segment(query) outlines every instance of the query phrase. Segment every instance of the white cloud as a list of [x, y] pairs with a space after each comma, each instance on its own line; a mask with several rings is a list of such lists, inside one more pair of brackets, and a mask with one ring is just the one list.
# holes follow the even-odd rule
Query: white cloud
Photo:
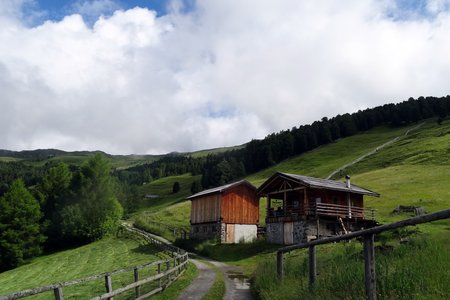
[[[396, 21], [386, 17], [386, 10], [392, 9], [391, 2], [362, 0], [334, 1], [198, 1], [192, 11], [183, 14], [176, 4], [170, 14], [160, 17], [147, 9], [116, 10], [111, 16], [100, 17], [90, 26], [76, 13], [58, 22], [49, 21], [37, 27], [26, 27], [17, 11], [21, 1], [10, 1], [0, 3], [0, 84], [1, 92], [0, 148], [21, 149], [56, 147], [69, 150], [98, 149], [113, 153], [155, 153], [190, 150], [240, 144], [276, 131], [338, 114], [423, 95], [449, 95], [450, 51], [450, 17], [442, 1], [429, 1], [429, 9], [436, 12], [436, 18]], [[85, 2], [91, 5], [114, 3], [106, 0]]]

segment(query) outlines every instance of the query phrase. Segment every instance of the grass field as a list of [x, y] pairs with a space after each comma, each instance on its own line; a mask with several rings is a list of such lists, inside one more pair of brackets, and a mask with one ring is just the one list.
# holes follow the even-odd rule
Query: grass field
[[[410, 217], [410, 214], [394, 214], [393, 209], [399, 205], [407, 205], [422, 206], [429, 212], [450, 208], [450, 122], [446, 121], [439, 125], [431, 121], [417, 131], [347, 169], [342, 174], [352, 174], [352, 182], [380, 193], [380, 198], [365, 197], [365, 206], [378, 209], [377, 221], [387, 223]], [[377, 242], [377, 282], [380, 299], [448, 299], [450, 292], [448, 282], [450, 282], [450, 219], [426, 224], [388, 234], [386, 238]], [[354, 242], [349, 245], [341, 244], [321, 246], [318, 251], [318, 277], [317, 288], [312, 291], [307, 286], [307, 263], [305, 251], [295, 251], [288, 255], [286, 277], [282, 283], [276, 281], [274, 259], [268, 259], [260, 263], [256, 272], [254, 288], [262, 299], [329, 299], [333, 298], [348, 299], [363, 299], [364, 295], [362, 253], [360, 243]], [[311, 175], [311, 165], [315, 163], [322, 174], [328, 173], [326, 160], [316, 160], [318, 153], [314, 151], [299, 158], [285, 162], [281, 171]], [[399, 237], [405, 238], [412, 231], [417, 231], [417, 236], [406, 238], [410, 242], [403, 244], [398, 243]], [[328, 146], [318, 150], [325, 157], [335, 152]], [[293, 161], [301, 162], [309, 158], [313, 161], [296, 168]], [[338, 142], [344, 148], [349, 140], [364, 138], [355, 136]], [[352, 144], [358, 152], [369, 143], [360, 146]], [[343, 153], [338, 151], [336, 156], [342, 157]], [[352, 159], [347, 157], [343, 165]]]
[[[422, 206], [429, 212], [450, 207], [450, 120], [445, 120], [440, 126], [433, 120], [428, 120], [426, 124], [416, 131], [343, 171], [342, 174], [350, 174], [353, 183], [381, 193], [379, 198], [365, 197], [365, 206], [376, 208], [378, 212], [377, 218], [379, 222], [386, 223], [409, 217], [409, 214], [393, 214], [392, 210], [399, 205], [411, 205]], [[286, 279], [281, 283], [275, 280], [274, 252], [279, 246], [267, 245], [263, 240], [252, 244], [218, 245], [212, 242], [205, 242], [192, 246], [200, 253], [231, 264], [242, 266], [247, 275], [254, 274], [254, 287], [261, 299], [296, 299], [301, 296], [306, 299], [323, 299], [328, 298], [359, 299], [363, 289], [361, 253], [361, 247], [358, 242], [323, 246], [318, 249], [318, 282], [324, 287], [311, 293], [307, 288], [305, 252], [295, 251], [287, 256], [287, 265]], [[444, 282], [449, 282], [450, 220], [417, 226], [418, 236], [410, 237], [411, 243], [402, 244], [398, 243], [398, 234], [389, 235], [387, 241], [377, 241], [377, 266], [381, 299], [425, 299], [424, 294], [433, 299], [444, 299], [450, 292]], [[143, 262], [146, 258], [157, 259], [153, 256], [141, 253], [139, 244], [132, 241], [107, 239], [87, 246], [39, 258], [27, 265], [0, 275], [0, 294], [15, 290], [63, 280], [77, 278], [100, 272], [96, 265], [106, 271]], [[390, 140], [404, 133], [413, 126], [394, 129], [386, 127], [378, 128], [334, 143], [285, 161], [277, 165], [247, 177], [249, 181], [258, 186], [276, 171], [320, 177], [325, 177], [333, 171]], [[141, 187], [142, 194], [157, 195], [159, 197], [146, 199], [145, 207], [131, 216], [131, 219], [162, 223], [181, 228], [189, 228], [190, 202], [184, 199], [190, 195], [191, 182], [200, 178], [187, 174], [157, 179]], [[261, 221], [265, 218], [265, 203], [263, 198], [260, 203]], [[177, 180], [180, 184], [181, 189], [177, 194], [172, 193], [172, 186]], [[116, 260], [119, 253], [128, 253], [129, 260]], [[162, 231], [166, 238], [172, 239], [170, 231]], [[171, 299], [176, 296], [165, 297], [163, 293], [159, 299]], [[60, 273], [61, 268], [74, 271]], [[191, 270], [188, 276], [195, 276], [195, 271]], [[417, 276], [420, 272], [425, 276]]]
[[387, 127], [377, 128], [361, 134], [339, 140], [331, 144], [317, 148], [317, 149], [284, 161], [274, 166], [249, 176], [246, 179], [258, 186], [274, 173], [278, 171], [289, 173], [306, 175], [316, 177], [325, 178], [336, 169], [374, 149], [378, 146], [403, 134], [413, 126], [394, 129]]
[[[365, 206], [378, 209], [377, 221], [387, 223], [410, 217], [410, 214], [392, 214], [393, 209], [399, 205], [409, 205], [422, 206], [429, 212], [450, 208], [450, 121], [446, 120], [440, 126], [433, 120], [428, 120], [424, 126], [345, 170], [341, 174], [350, 174], [353, 183], [381, 193], [379, 198], [365, 197]], [[254, 287], [261, 299], [297, 299], [301, 297], [307, 299], [323, 299], [328, 298], [359, 299], [363, 296], [361, 249], [361, 245], [357, 242], [324, 246], [318, 250], [319, 270], [318, 280], [323, 287], [311, 294], [307, 286], [306, 253], [301, 251], [295, 251], [287, 256], [287, 277], [281, 284], [275, 279], [274, 251], [278, 246], [263, 245], [259, 243], [244, 245], [218, 245], [212, 242], [204, 242], [194, 246], [197, 251], [219, 260], [244, 267], [246, 274], [254, 273]], [[409, 229], [390, 234], [382, 241], [377, 242], [378, 283], [381, 299], [423, 299], [427, 298], [445, 299], [450, 292], [445, 284], [450, 278], [450, 259], [447, 253], [450, 249], [450, 221], [446, 220], [418, 226], [413, 230], [419, 232], [416, 237], [410, 237], [411, 243], [401, 244], [397, 241], [400, 236], [408, 235]], [[285, 161], [277, 165], [247, 177], [249, 181], [258, 186], [276, 171], [320, 177], [326, 177], [333, 171], [398, 136], [403, 136], [406, 131], [416, 125], [394, 129], [386, 127], [378, 128], [362, 134], [340, 140], [334, 143]], [[177, 205], [164, 206], [162, 202], [150, 209], [146, 216], [157, 217], [159, 222], [183, 224], [182, 219], [189, 220], [189, 204], [180, 198], [170, 200]], [[260, 204], [261, 220], [265, 219], [264, 198]], [[432, 255], [433, 259], [426, 259]]]
[[[130, 216], [130, 218], [138, 222], [146, 225], [140, 227], [161, 235], [172, 241], [175, 239], [172, 232], [163, 226], [156, 225], [151, 223], [161, 223], [169, 225], [176, 228], [189, 230], [190, 224], [190, 201], [186, 201], [185, 198], [191, 195], [190, 187], [194, 180], [199, 180], [201, 176], [192, 176], [190, 173], [178, 176], [172, 176], [159, 179], [142, 186], [141, 193], [145, 195], [148, 194], [159, 196], [157, 198], [149, 199], [144, 203], [145, 208]], [[180, 182], [180, 190], [177, 194], [172, 192], [172, 187], [175, 182]]]
[[[154, 261], [164, 258], [157, 250], [148, 245], [143, 245], [139, 241], [128, 238], [113, 238], [111, 237], [77, 248], [43, 256], [35, 259], [29, 263], [20, 267], [6, 272], [0, 273], [0, 295], [24, 289], [82, 278], [87, 276]], [[94, 280], [93, 285], [82, 285], [75, 288], [64, 288], [64, 295], [66, 299], [84, 299], [92, 296], [91, 292], [100, 292], [104, 291], [104, 281], [103, 279], [98, 282]], [[118, 285], [125, 283], [130, 283], [133, 274], [126, 274], [125, 277], [118, 275], [116, 283], [116, 277], [113, 277], [113, 284]], [[36, 299], [48, 299], [48, 294], [42, 294], [42, 297], [36, 297]]]

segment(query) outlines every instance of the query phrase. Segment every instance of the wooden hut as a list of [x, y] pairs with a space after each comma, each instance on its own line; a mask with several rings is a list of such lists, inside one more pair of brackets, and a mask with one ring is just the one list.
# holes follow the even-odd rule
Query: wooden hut
[[370, 227], [375, 225], [375, 211], [363, 207], [363, 195], [379, 197], [379, 194], [349, 183], [351, 178], [347, 176], [345, 182], [336, 181], [278, 172], [272, 176], [258, 188], [257, 193], [258, 197], [267, 197], [266, 233], [268, 242], [280, 244], [290, 244], [303, 242], [322, 237], [336, 235]]
[[206, 239], [219, 238], [222, 243], [231, 243], [246, 242], [254, 240], [257, 236], [257, 225], [259, 221], [259, 202], [256, 193], [256, 188], [247, 181], [243, 180], [233, 183], [203, 191], [186, 198], [192, 201], [191, 210], [191, 230], [190, 234], [191, 238]]

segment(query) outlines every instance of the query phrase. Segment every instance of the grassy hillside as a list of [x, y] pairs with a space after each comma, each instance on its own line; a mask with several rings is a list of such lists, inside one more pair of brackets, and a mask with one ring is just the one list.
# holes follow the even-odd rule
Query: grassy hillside
[[[393, 214], [393, 209], [399, 205], [423, 206], [429, 212], [450, 208], [450, 191], [449, 187], [450, 169], [450, 121], [446, 121], [439, 125], [435, 122], [429, 120], [426, 125], [404, 138], [345, 170], [341, 174], [352, 174], [352, 182], [380, 193], [380, 198], [366, 197], [365, 205], [378, 209], [377, 220], [383, 223], [387, 223], [410, 217], [410, 214]], [[413, 229], [406, 229], [386, 234], [384, 238], [377, 243], [377, 266], [379, 294], [381, 299], [447, 299], [450, 294], [448, 283], [450, 279], [450, 258], [448, 254], [450, 247], [450, 219], [417, 226]], [[255, 282], [256, 288], [262, 299], [296, 299], [300, 297], [311, 299], [337, 298], [350, 299], [362, 299], [364, 294], [361, 252], [361, 244], [353, 242], [351, 245], [344, 244], [321, 246], [318, 251], [318, 287], [313, 293], [307, 288], [306, 251], [293, 251], [287, 258], [286, 280], [281, 283], [275, 283], [273, 260], [267, 260], [259, 265]], [[334, 151], [332, 146], [353, 149], [357, 152], [364, 148], [368, 149], [369, 140], [359, 145], [355, 144], [353, 139], [364, 141], [364, 136], [356, 136], [285, 162], [277, 167], [282, 171], [309, 175], [324, 174], [329, 174], [330, 170], [335, 167], [335, 159], [319, 159], [335, 155], [341, 159], [346, 154], [341, 151]], [[405, 244], [399, 244], [399, 237], [410, 241]], [[353, 158], [346, 156], [344, 164]], [[303, 162], [301, 166], [295, 166], [295, 162]], [[257, 182], [259, 174], [253, 177]], [[333, 167], [329, 168], [328, 160]]]
[[381, 127], [353, 136], [339, 140], [334, 143], [321, 147], [309, 152], [284, 161], [272, 167], [251, 175], [246, 178], [258, 187], [262, 183], [276, 171], [280, 171], [288, 173], [299, 174], [317, 177], [325, 178], [336, 169], [354, 160], [390, 140], [403, 135], [414, 126], [411, 126], [394, 129], [389, 127]]
[[[450, 192], [448, 188], [448, 179], [450, 175], [450, 120], [446, 120], [440, 126], [433, 120], [429, 120], [422, 127], [404, 136], [407, 131], [415, 126], [396, 128], [383, 127], [374, 129], [367, 132], [340, 140], [334, 143], [284, 161], [279, 164], [249, 176], [246, 179], [258, 186], [276, 171], [320, 177], [326, 177], [336, 169], [352, 161], [394, 138], [401, 136], [398, 141], [378, 151], [374, 154], [345, 170], [341, 173], [351, 175], [353, 183], [381, 193], [381, 198], [366, 197], [366, 205], [378, 209], [378, 219], [382, 222], [394, 221], [406, 217], [402, 215], [391, 215], [392, 210], [399, 205], [417, 205], [424, 206], [429, 212], [450, 207]], [[143, 192], [161, 195], [160, 198], [149, 200], [145, 213], [146, 217], [155, 221], [180, 226], [188, 226], [190, 203], [182, 201], [190, 194], [189, 188], [193, 178], [188, 174], [180, 176], [170, 177], [157, 180], [143, 187]], [[174, 181], [179, 181], [181, 185], [181, 191], [177, 194], [172, 194], [171, 189]], [[265, 210], [261, 209], [261, 221], [265, 219]], [[261, 208], [266, 206], [263, 198], [260, 204]]]
[[[127, 238], [107, 238], [81, 247], [44, 256], [35, 259], [30, 263], [6, 272], [0, 273], [0, 295], [24, 289], [36, 287], [53, 283], [67, 281], [117, 269], [150, 262], [163, 258], [158, 252], [158, 250], [148, 245], [141, 245], [138, 241]], [[76, 287], [64, 289], [64, 295], [66, 299], [88, 298], [95, 291], [104, 291], [104, 283], [101, 279], [99, 282], [96, 281], [91, 284], [87, 284]], [[126, 276], [130, 277], [130, 274], [124, 274], [125, 276], [117, 276], [118, 280], [115, 284], [130, 282]], [[48, 299], [49, 295], [43, 294], [37, 299]]]
[[[392, 214], [393, 209], [399, 205], [410, 205], [423, 206], [429, 212], [450, 208], [450, 121], [446, 120], [439, 126], [435, 120], [427, 120], [425, 125], [404, 137], [405, 132], [414, 126], [393, 129], [388, 127], [379, 128], [347, 138], [285, 161], [246, 178], [258, 186], [275, 172], [279, 171], [320, 177], [324, 178], [338, 168], [356, 159], [392, 139], [402, 136], [399, 140], [341, 172], [337, 175], [351, 174], [352, 182], [380, 193], [380, 198], [366, 197], [365, 204], [378, 210], [377, 219], [383, 224], [410, 217], [410, 214]], [[253, 246], [201, 244], [196, 247], [204, 254], [245, 267], [247, 271], [256, 269], [255, 286], [261, 299], [296, 299], [301, 296], [306, 299], [340, 298], [345, 299], [360, 299], [364, 289], [362, 274], [361, 246], [357, 241], [349, 244], [326, 245], [318, 248], [318, 281], [321, 287], [313, 293], [307, 288], [306, 251], [295, 251], [287, 256], [286, 278], [281, 284], [275, 279], [274, 249], [257, 243]], [[418, 226], [414, 229], [401, 230], [387, 235], [377, 243], [378, 284], [382, 299], [430, 298], [437, 299], [445, 299], [450, 292], [447, 283], [450, 279], [450, 260], [447, 254], [450, 249], [450, 221], [446, 220]], [[189, 219], [189, 203], [179, 198], [170, 200], [177, 205], [159, 204], [149, 208], [147, 214], [150, 218], [158, 216], [160, 222], [183, 224], [183, 217], [186, 225]], [[265, 204], [263, 198], [261, 202], [261, 221], [265, 216]], [[409, 243], [400, 244], [398, 238], [408, 236]]]
[[[180, 234], [177, 233], [174, 235], [172, 230], [166, 227], [182, 229], [189, 231], [190, 223], [190, 202], [185, 199], [192, 194], [190, 190], [192, 182], [200, 179], [200, 176], [193, 176], [188, 173], [183, 175], [166, 177], [156, 180], [141, 187], [141, 194], [146, 195], [153, 195], [157, 198], [146, 198], [143, 206], [146, 207], [135, 213], [130, 216], [140, 228], [159, 234], [172, 241]], [[180, 183], [180, 190], [177, 194], [172, 192], [172, 188], [175, 182]]]

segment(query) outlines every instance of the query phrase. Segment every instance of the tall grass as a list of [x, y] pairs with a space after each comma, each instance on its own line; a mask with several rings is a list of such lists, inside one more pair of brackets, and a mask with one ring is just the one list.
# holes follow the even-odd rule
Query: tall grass
[[[254, 289], [261, 299], [364, 299], [364, 262], [362, 252], [362, 246], [355, 242], [348, 244], [342, 244], [330, 245], [323, 250], [318, 247], [317, 260], [317, 280], [314, 289], [309, 289], [306, 251], [296, 251], [285, 259], [285, 278], [280, 282], [276, 276], [276, 263], [274, 258], [259, 265], [255, 273], [254, 284]], [[450, 292], [450, 256], [443, 245], [433, 240], [422, 237], [416, 237], [403, 244], [391, 245], [377, 245], [376, 251], [377, 292], [380, 299], [448, 299]]]

